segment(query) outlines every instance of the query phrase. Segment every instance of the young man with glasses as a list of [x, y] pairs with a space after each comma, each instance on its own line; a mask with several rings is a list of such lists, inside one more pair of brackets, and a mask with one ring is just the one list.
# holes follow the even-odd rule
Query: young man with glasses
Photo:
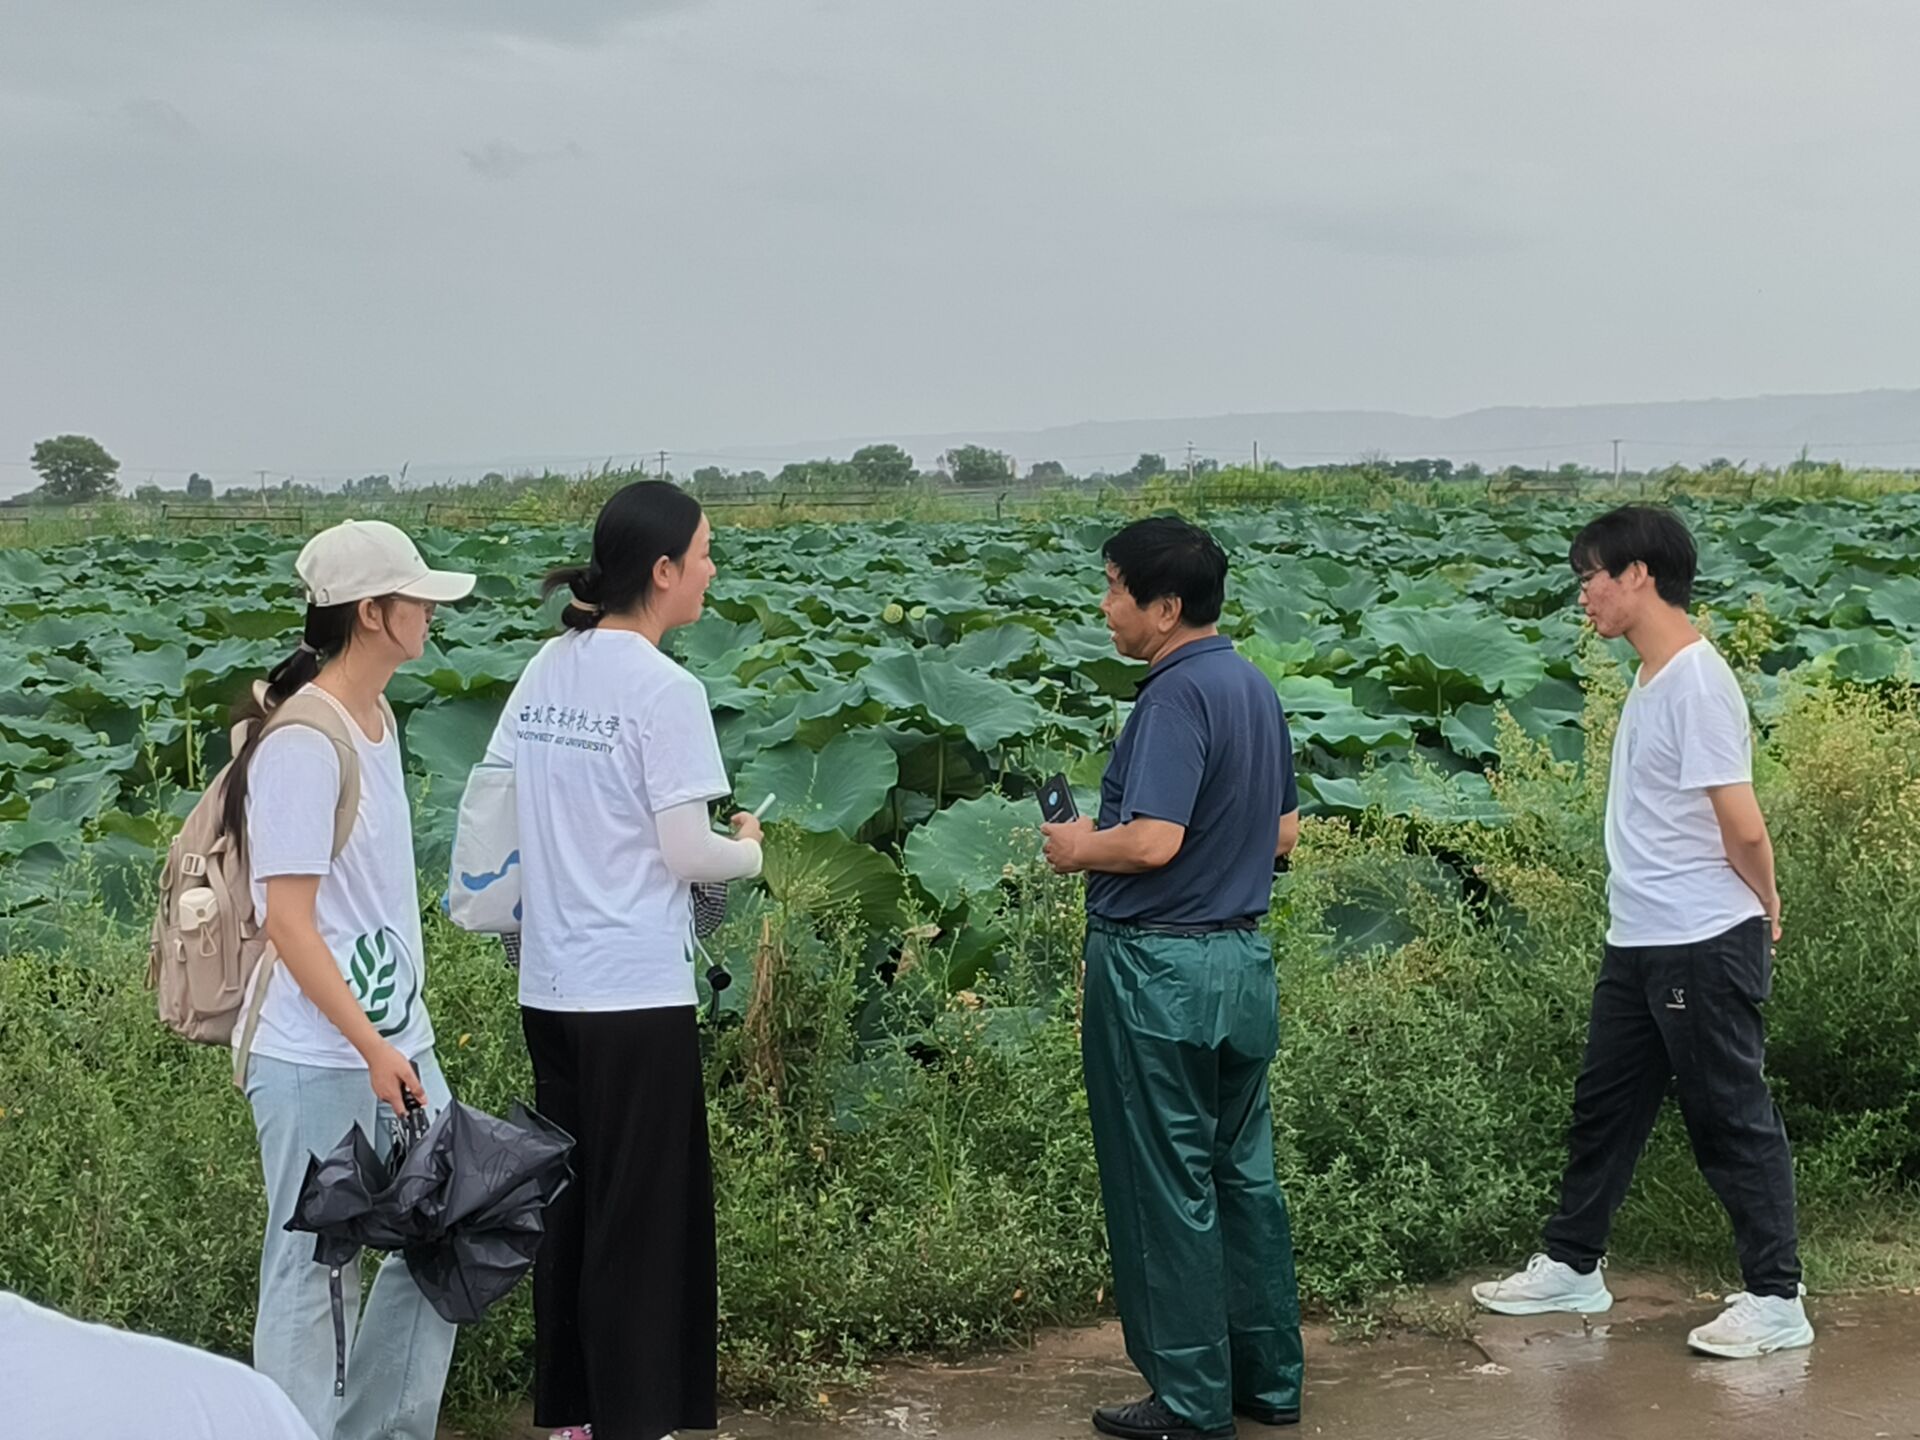
[[1665, 509], [1629, 505], [1593, 521], [1576, 536], [1569, 552], [1585, 614], [1603, 638], [1626, 637], [1641, 661], [1613, 742], [1605, 821], [1610, 927], [1593, 1000], [1585, 1059], [1574, 1092], [1568, 1161], [1558, 1211], [1544, 1229], [1545, 1250], [1514, 1276], [1472, 1287], [1477, 1304], [1501, 1314], [1599, 1313], [1613, 1304], [1600, 1270], [1610, 1226], [1671, 1083], [1675, 1087], [1697, 1163], [1731, 1218], [1745, 1285], [1717, 1320], [1692, 1330], [1687, 1343], [1703, 1354], [1739, 1359], [1812, 1344], [1797, 1249], [1794, 1182], [1788, 1137], [1764, 1075], [1764, 1020], [1781, 912], [1770, 839], [1753, 791], [1750, 728], [1744, 696], [1727, 663], [1695, 628], [1686, 612], [1698, 564], [1694, 542], [1678, 516]]

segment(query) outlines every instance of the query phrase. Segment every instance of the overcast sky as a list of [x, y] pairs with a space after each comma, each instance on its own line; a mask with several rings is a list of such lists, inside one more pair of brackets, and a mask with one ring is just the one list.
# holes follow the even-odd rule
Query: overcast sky
[[102, 438], [135, 483], [166, 469], [335, 475], [445, 462], [701, 451], [814, 437], [1039, 426], [1083, 419], [1346, 407], [1412, 411], [1919, 385], [1920, 7], [1911, 0], [1643, 0], [1570, 6], [1527, 0], [1157, 0], [0, 0], [0, 489], [20, 488], [33, 441], [71, 429]]

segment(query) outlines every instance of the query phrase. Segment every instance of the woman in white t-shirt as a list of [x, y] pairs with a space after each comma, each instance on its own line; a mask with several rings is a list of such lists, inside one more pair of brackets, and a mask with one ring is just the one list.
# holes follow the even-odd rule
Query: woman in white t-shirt
[[552, 572], [544, 589], [571, 591], [562, 634], [539, 651], [514, 689], [487, 751], [488, 762], [515, 766], [522, 881], [520, 996], [540, 1112], [575, 1136], [575, 1183], [550, 1207], [534, 1274], [536, 1346], [535, 1420], [570, 1440], [593, 1424], [601, 1440], [643, 1440], [716, 1425], [717, 1276], [710, 1158], [691, 962], [691, 883], [751, 877], [760, 871], [760, 827], [750, 814], [732, 816], [733, 840], [712, 830], [709, 805], [730, 791], [703, 686], [659, 648], [667, 632], [698, 619], [711, 578], [710, 527], [697, 502], [667, 482], [637, 482], [614, 494], [597, 517], [590, 564]]
[[235, 1031], [260, 1142], [268, 1205], [254, 1346], [255, 1367], [278, 1383], [317, 1434], [330, 1440], [433, 1440], [455, 1329], [430, 1309], [399, 1254], [385, 1259], [360, 1316], [357, 1268], [344, 1271], [350, 1362], [344, 1396], [335, 1393], [336, 1356], [327, 1267], [315, 1262], [312, 1236], [286, 1232], [312, 1154], [328, 1154], [356, 1124], [384, 1155], [408, 1097], [435, 1112], [451, 1099], [433, 1054], [434, 1034], [422, 998], [424, 963], [410, 809], [397, 736], [383, 692], [399, 665], [421, 656], [436, 604], [468, 595], [474, 576], [431, 570], [406, 535], [386, 523], [347, 521], [311, 539], [295, 564], [309, 599], [301, 646], [270, 674], [261, 703], [266, 711], [303, 692], [334, 708], [357, 755], [360, 793], [351, 833], [337, 856], [333, 852], [335, 814], [343, 783], [341, 754], [321, 730], [291, 723], [253, 737], [237, 758], [223, 800], [223, 829], [246, 836], [254, 905], [279, 961], [260, 967], [247, 1000], [260, 1002], [257, 1027]]

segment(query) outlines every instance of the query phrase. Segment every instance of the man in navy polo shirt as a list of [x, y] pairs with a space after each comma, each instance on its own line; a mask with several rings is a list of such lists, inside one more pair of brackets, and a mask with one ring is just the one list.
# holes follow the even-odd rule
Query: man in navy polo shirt
[[1277, 989], [1271, 950], [1257, 925], [1268, 910], [1276, 859], [1293, 848], [1299, 825], [1289, 730], [1272, 684], [1217, 631], [1228, 562], [1211, 535], [1174, 517], [1153, 517], [1121, 529], [1103, 548], [1109, 585], [1101, 606], [1120, 654], [1151, 663], [1103, 778], [1099, 819], [1043, 826], [1048, 862], [1058, 873], [1088, 873], [1083, 1060], [1119, 1307], [1129, 1355], [1153, 1389], [1148, 1399], [1095, 1410], [1094, 1427], [1123, 1440], [1209, 1440], [1234, 1434], [1234, 1413], [1274, 1426], [1298, 1421], [1303, 1370], [1289, 1215], [1275, 1177], [1268, 1072], [1277, 1044]]

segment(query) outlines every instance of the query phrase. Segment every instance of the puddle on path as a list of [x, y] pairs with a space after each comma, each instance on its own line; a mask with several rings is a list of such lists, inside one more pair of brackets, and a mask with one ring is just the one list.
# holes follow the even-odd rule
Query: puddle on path
[[[1336, 1344], [1318, 1327], [1308, 1335], [1308, 1382], [1302, 1426], [1278, 1432], [1240, 1421], [1248, 1440], [1319, 1437], [1393, 1440], [1920, 1440], [1920, 1297], [1895, 1295], [1810, 1299], [1818, 1340], [1812, 1349], [1741, 1362], [1694, 1357], [1684, 1345], [1686, 1332], [1718, 1309], [1655, 1278], [1614, 1276], [1617, 1306], [1595, 1323], [1564, 1316], [1515, 1319], [1475, 1315], [1471, 1342], [1409, 1334]], [[1048, 1334], [1031, 1348], [951, 1363], [903, 1363], [884, 1370], [870, 1393], [851, 1397], [832, 1419], [729, 1415], [721, 1433], [731, 1440], [1084, 1440], [1093, 1434], [1087, 1416], [1093, 1405], [1138, 1397], [1142, 1385], [1125, 1357], [1117, 1324]], [[1465, 1284], [1436, 1298], [1464, 1299]]]

